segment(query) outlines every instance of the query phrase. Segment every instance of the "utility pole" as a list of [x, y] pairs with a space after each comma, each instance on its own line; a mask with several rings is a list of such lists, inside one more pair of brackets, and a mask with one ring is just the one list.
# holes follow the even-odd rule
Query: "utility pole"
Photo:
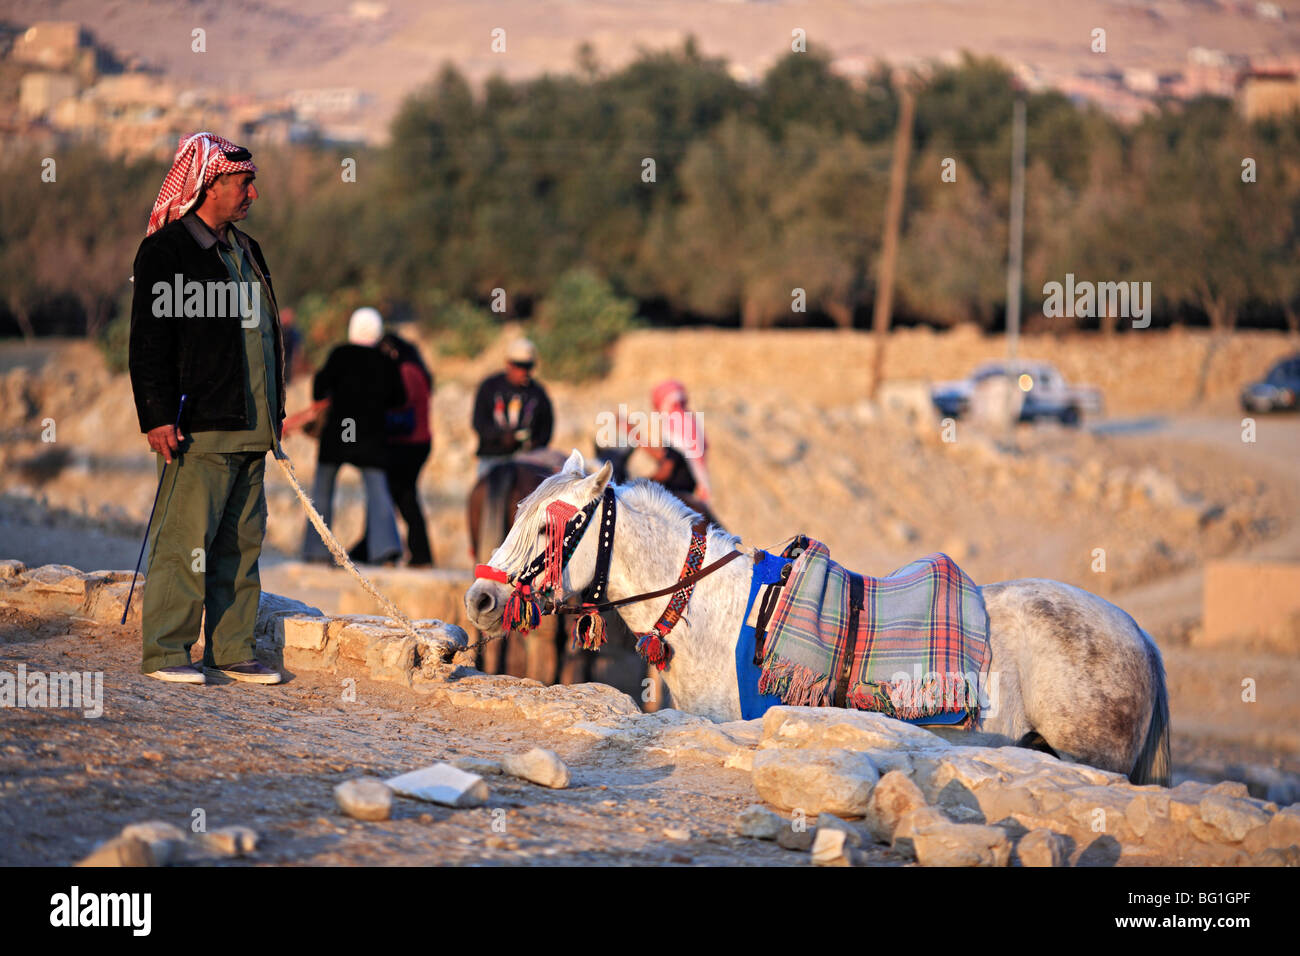
[[1019, 94], [1014, 102], [1012, 149], [1012, 181], [1010, 203], [1009, 254], [1007, 273], [1007, 306], [1006, 321], [1008, 344], [1008, 358], [1016, 358], [1020, 331], [1023, 252], [1026, 117], [1025, 99]]
[[892, 312], [892, 299], [907, 172], [911, 146], [915, 101], [909, 82], [905, 80], [899, 85], [900, 112], [894, 148], [880, 264], [879, 283], [874, 303], [873, 320], [874, 355], [870, 397], [874, 399], [878, 393], [883, 375], [885, 353]]

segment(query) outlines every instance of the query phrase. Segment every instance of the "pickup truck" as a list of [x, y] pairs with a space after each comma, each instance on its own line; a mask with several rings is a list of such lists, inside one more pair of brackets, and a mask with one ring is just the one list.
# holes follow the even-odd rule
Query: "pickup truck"
[[1300, 410], [1300, 355], [1294, 355], [1276, 363], [1263, 380], [1248, 385], [1242, 390], [1241, 403], [1243, 410], [1252, 413], [1287, 410], [1292, 411]]
[[1068, 385], [1054, 366], [1044, 362], [1024, 361], [998, 361], [981, 364], [967, 379], [933, 385], [931, 394], [934, 404], [941, 415], [958, 419], [969, 410], [973, 394], [980, 385], [993, 377], [1002, 376], [1013, 380], [1023, 394], [1019, 421], [1032, 421], [1042, 418], [1053, 418], [1066, 425], [1075, 426], [1080, 424], [1084, 414], [1097, 414], [1103, 409], [1100, 391], [1094, 387]]

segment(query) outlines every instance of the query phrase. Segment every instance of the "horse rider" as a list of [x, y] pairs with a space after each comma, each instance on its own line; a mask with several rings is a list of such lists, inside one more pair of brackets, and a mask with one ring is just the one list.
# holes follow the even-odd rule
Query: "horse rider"
[[673, 490], [680, 490], [692, 494], [703, 503], [711, 503], [712, 495], [706, 456], [707, 442], [700, 426], [698, 414], [690, 410], [685, 386], [678, 380], [666, 380], [653, 387], [651, 395], [652, 403], [659, 420], [659, 444], [645, 444], [646, 449], [658, 462], [658, 467], [651, 479]]
[[530, 340], [522, 338], [513, 341], [507, 349], [505, 370], [489, 377], [481, 383], [475, 398], [472, 423], [479, 439], [477, 477], [482, 477], [498, 464], [547, 448], [552, 436], [554, 418], [551, 402], [544, 388], [532, 377], [536, 362], [536, 348]]

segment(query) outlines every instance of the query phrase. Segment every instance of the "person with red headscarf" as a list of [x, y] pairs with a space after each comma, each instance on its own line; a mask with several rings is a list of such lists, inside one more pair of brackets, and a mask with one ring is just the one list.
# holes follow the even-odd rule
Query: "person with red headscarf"
[[[651, 392], [652, 405], [659, 418], [660, 447], [647, 446], [647, 450], [660, 462], [658, 471], [651, 479], [675, 488], [674, 475], [682, 470], [683, 460], [695, 487], [682, 487], [706, 504], [713, 499], [706, 459], [707, 442], [699, 423], [699, 416], [688, 408], [688, 398], [685, 387], [679, 380], [666, 380], [656, 385]], [[674, 450], [681, 458], [669, 453], [668, 449]]]
[[266, 527], [265, 454], [279, 449], [285, 408], [283, 341], [269, 270], [259, 244], [233, 225], [245, 217], [259, 192], [253, 184], [257, 169], [248, 150], [210, 132], [183, 136], [152, 210], [134, 264], [128, 365], [139, 424], [156, 456], [160, 483], [148, 542], [148, 569], [143, 595], [141, 672], [164, 681], [203, 684], [207, 676], [189, 658], [203, 622], [206, 673], [254, 683], [279, 684], [282, 675], [254, 659], [254, 631], [260, 598], [258, 562]]

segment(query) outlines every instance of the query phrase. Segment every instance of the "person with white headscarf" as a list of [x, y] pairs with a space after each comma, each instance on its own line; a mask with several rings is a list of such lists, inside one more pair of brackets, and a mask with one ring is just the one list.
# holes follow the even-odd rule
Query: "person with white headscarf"
[[[355, 310], [349, 321], [347, 344], [336, 346], [313, 379], [313, 399], [330, 401], [320, 436], [320, 449], [312, 496], [325, 523], [331, 522], [334, 488], [339, 468], [346, 463], [361, 470], [366, 494], [366, 521], [369, 562], [376, 564], [394, 564], [402, 557], [402, 548], [385, 473], [390, 449], [386, 440], [386, 412], [408, 402], [397, 364], [377, 346], [383, 335], [383, 319], [377, 310], [367, 307]], [[309, 522], [303, 535], [302, 560], [330, 562], [329, 550]]]

